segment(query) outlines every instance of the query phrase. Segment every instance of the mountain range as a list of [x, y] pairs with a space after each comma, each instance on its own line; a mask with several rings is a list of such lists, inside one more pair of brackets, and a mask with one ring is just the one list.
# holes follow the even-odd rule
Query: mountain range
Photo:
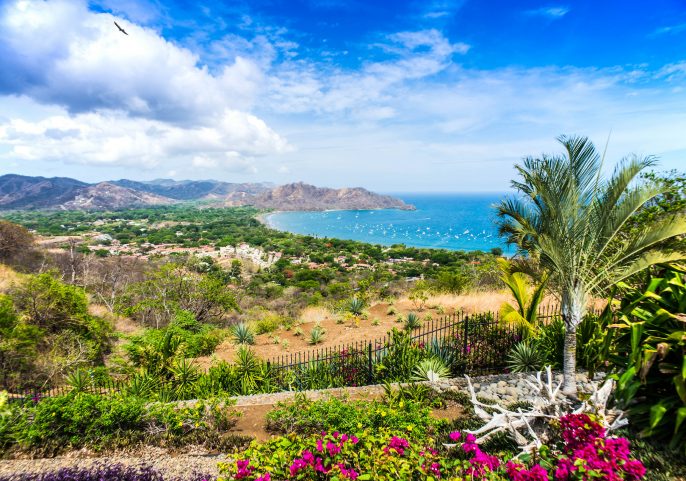
[[123, 179], [92, 184], [65, 177], [35, 177], [7, 174], [0, 177], [0, 210], [58, 209], [63, 210], [109, 210], [171, 204], [194, 201], [202, 201], [213, 206], [237, 206], [250, 205], [260, 208], [283, 210], [375, 209], [395, 208], [409, 210], [415, 208], [394, 197], [374, 193], [360, 187], [336, 189], [317, 187], [300, 182], [278, 186], [268, 183], [234, 183], [212, 180], [182, 180], [160, 179], [149, 181], [138, 181]]

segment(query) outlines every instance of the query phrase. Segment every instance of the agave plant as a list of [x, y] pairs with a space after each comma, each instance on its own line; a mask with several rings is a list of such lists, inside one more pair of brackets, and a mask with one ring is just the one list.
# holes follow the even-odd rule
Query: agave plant
[[433, 339], [425, 348], [430, 356], [441, 360], [443, 364], [453, 370], [456, 370], [457, 366], [456, 365], [459, 360], [458, 350], [457, 350], [447, 342], [437, 339]]
[[310, 332], [309, 344], [316, 345], [324, 341], [325, 331], [320, 325], [316, 325]]
[[520, 372], [537, 371], [541, 369], [544, 361], [536, 346], [526, 341], [522, 341], [513, 347], [508, 356], [507, 361], [509, 369], [513, 372]]
[[352, 297], [347, 304], [347, 308], [348, 312], [355, 316], [359, 316], [362, 315], [364, 307], [364, 301], [357, 297]]
[[433, 357], [420, 361], [414, 369], [412, 379], [414, 381], [430, 381], [432, 382], [446, 379], [450, 377], [450, 370], [440, 359]]
[[254, 333], [250, 326], [245, 323], [239, 323], [233, 327], [232, 332], [233, 337], [234, 341], [238, 344], [245, 345], [245, 344], [252, 345], [255, 343], [255, 338]]
[[71, 388], [71, 392], [76, 393], [83, 393], [88, 391], [92, 384], [92, 380], [88, 372], [84, 370], [79, 368], [74, 371], [67, 376], [65, 381], [67, 385]]
[[420, 327], [421, 323], [419, 317], [416, 313], [409, 313], [406, 318], [404, 324], [404, 326], [407, 331], [411, 331]]

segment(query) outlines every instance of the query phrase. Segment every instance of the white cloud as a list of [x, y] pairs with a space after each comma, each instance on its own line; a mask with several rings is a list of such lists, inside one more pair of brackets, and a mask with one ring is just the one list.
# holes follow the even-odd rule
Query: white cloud
[[392, 57], [387, 60], [366, 63], [358, 70], [352, 71], [328, 68], [308, 62], [287, 62], [276, 67], [270, 76], [267, 94], [262, 100], [261, 107], [284, 113], [310, 112], [326, 114], [349, 114], [360, 119], [382, 119], [392, 117], [394, 110], [385, 105], [389, 99], [389, 93], [406, 86], [408, 82], [425, 80], [453, 65], [452, 57], [456, 54], [466, 54], [471, 46], [463, 43], [452, 43], [439, 31], [432, 29], [419, 31], [399, 32], [387, 36], [382, 43], [374, 45]]
[[250, 166], [257, 157], [286, 152], [291, 148], [286, 141], [255, 116], [235, 110], [225, 110], [215, 126], [182, 127], [151, 119], [131, 118], [115, 112], [101, 112], [70, 115], [65, 112], [61, 115], [50, 116], [38, 121], [15, 119], [0, 123], [0, 145], [9, 148], [8, 157], [24, 161], [58, 161], [77, 164], [98, 165], [134, 166], [143, 169], [152, 169], [164, 163], [166, 170], [175, 165], [184, 165], [189, 159], [195, 167], [219, 167], [244, 172], [255, 169]]
[[[0, 74], [0, 94], [27, 95], [43, 103], [60, 105], [75, 113], [104, 109], [119, 110], [133, 116], [186, 124], [209, 123], [226, 108], [250, 109], [262, 79], [262, 73], [256, 63], [238, 56], [214, 75], [199, 63], [198, 56], [164, 39], [156, 32], [105, 13], [90, 13], [86, 4], [78, 1], [55, 0], [51, 2], [23, 1], [6, 4], [0, 14], [0, 56], [3, 60], [3, 68]], [[122, 35], [112, 23], [116, 20], [130, 35]]]
[[541, 16], [546, 17], [552, 19], [558, 19], [563, 17], [571, 11], [570, 7], [564, 6], [549, 6], [532, 10], [528, 10], [526, 13], [530, 15], [537, 16]]

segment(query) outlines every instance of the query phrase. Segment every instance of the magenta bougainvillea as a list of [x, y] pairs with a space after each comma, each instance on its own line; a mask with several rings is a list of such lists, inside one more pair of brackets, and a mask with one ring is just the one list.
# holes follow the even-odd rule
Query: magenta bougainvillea
[[[456, 478], [473, 480], [550, 481], [624, 480], [635, 481], [644, 478], [645, 468], [641, 462], [631, 458], [628, 440], [609, 436], [597, 419], [586, 414], [570, 414], [559, 419], [560, 442], [544, 447], [532, 456], [510, 459], [501, 459], [482, 450], [472, 433], [449, 432], [449, 450], [440, 449], [440, 444], [428, 447], [426, 440], [383, 433], [376, 434], [366, 431], [355, 436], [336, 432], [330, 434], [323, 432], [312, 438], [286, 437], [250, 448], [247, 452], [251, 457], [237, 460], [228, 471], [230, 480], [270, 481], [274, 479], [323, 480], [356, 480], [361, 481], [381, 479], [435, 480]], [[280, 467], [273, 466], [275, 458], [283, 460]]]

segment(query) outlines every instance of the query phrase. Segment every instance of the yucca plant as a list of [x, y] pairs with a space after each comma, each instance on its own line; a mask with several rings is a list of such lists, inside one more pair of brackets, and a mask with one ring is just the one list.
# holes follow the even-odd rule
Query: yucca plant
[[239, 386], [239, 394], [244, 395], [255, 394], [262, 378], [262, 363], [252, 350], [245, 345], [241, 345], [236, 354], [235, 367], [235, 371], [238, 378]]
[[539, 371], [543, 366], [544, 360], [536, 346], [526, 341], [524, 341], [515, 345], [511, 350], [508, 356], [507, 361], [508, 368], [513, 372], [520, 372]]
[[443, 380], [450, 377], [450, 369], [445, 365], [441, 359], [434, 357], [421, 360], [413, 370], [412, 381], [429, 381], [433, 382]]
[[173, 383], [178, 399], [187, 399], [194, 394], [194, 385], [200, 375], [194, 363], [188, 359], [182, 358], [174, 364], [172, 368], [173, 376]]
[[636, 182], [640, 173], [655, 163], [653, 158], [628, 157], [617, 166], [610, 177], [604, 176], [604, 159], [587, 137], [562, 137], [558, 139], [564, 148], [564, 155], [529, 157], [516, 167], [521, 179], [511, 183], [520, 194], [506, 199], [498, 205], [499, 232], [512, 245], [516, 245], [520, 253], [535, 259], [549, 275], [561, 302], [561, 309], [565, 327], [563, 393], [576, 398], [576, 329], [586, 315], [590, 295], [604, 295], [611, 286], [653, 265], [686, 259], [686, 252], [665, 248], [664, 242], [686, 233], [686, 214], [681, 213], [647, 220], [638, 229], [626, 229], [627, 222], [647, 203], [669, 190], [668, 186], [654, 182]]
[[245, 345], [253, 345], [255, 342], [255, 337], [254, 333], [252, 329], [248, 324], [244, 323], [240, 323], [232, 327], [232, 333], [234, 341], [238, 344]]
[[150, 398], [157, 392], [160, 386], [160, 379], [156, 374], [152, 374], [146, 371], [141, 371], [141, 372], [134, 374], [128, 382], [124, 390], [126, 394], [134, 397], [145, 398]]
[[316, 345], [324, 341], [325, 334], [325, 330], [321, 326], [317, 325], [310, 331], [309, 345]]
[[353, 315], [358, 316], [362, 315], [363, 311], [365, 305], [363, 300], [357, 297], [352, 297], [347, 304], [347, 311]]
[[408, 314], [405, 319], [404, 326], [407, 331], [411, 331], [420, 327], [421, 325], [420, 319], [418, 315], [415, 313], [408, 313]]

